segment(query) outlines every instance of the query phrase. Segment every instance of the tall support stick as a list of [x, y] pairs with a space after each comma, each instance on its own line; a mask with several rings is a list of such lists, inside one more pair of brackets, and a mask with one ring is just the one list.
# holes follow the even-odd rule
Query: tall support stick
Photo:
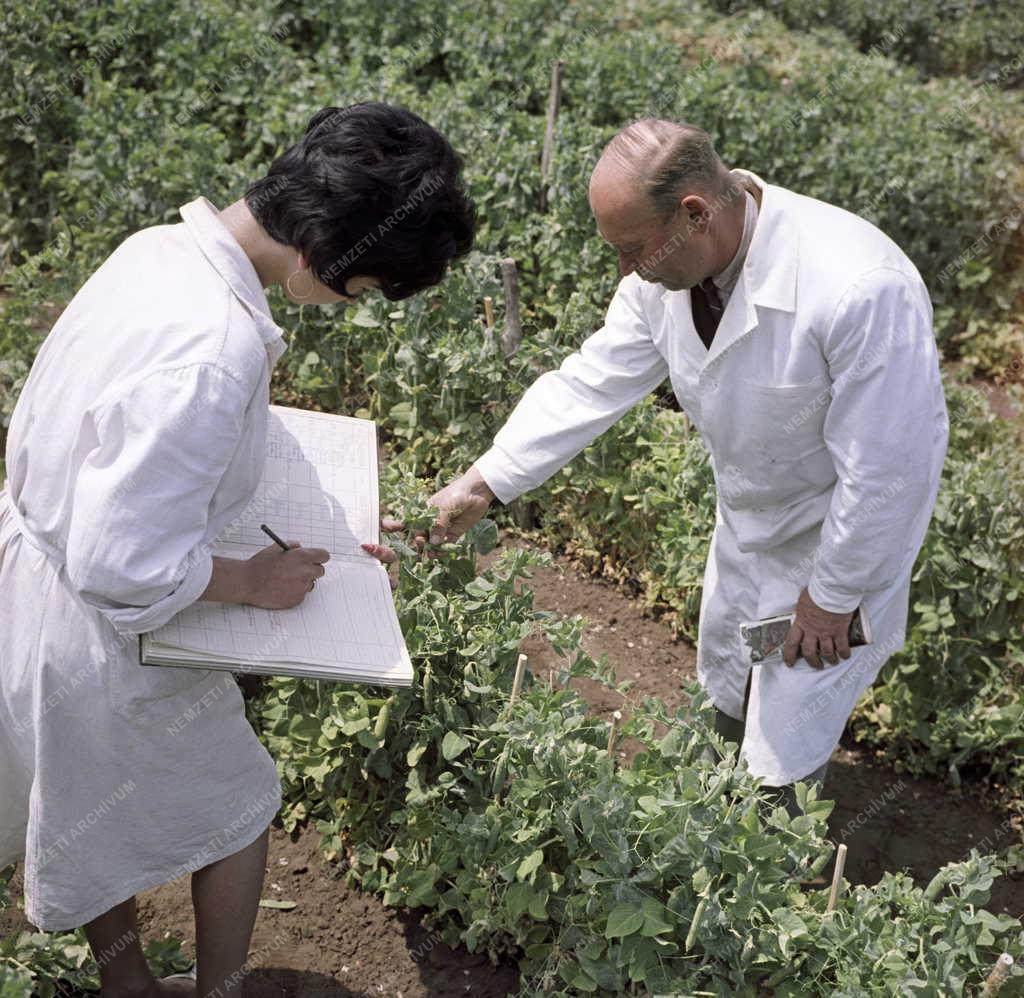
[[1003, 953], [998, 959], [987, 979], [980, 998], [995, 998], [1004, 983], [1008, 980], [1009, 974], [1014, 962], [1013, 957], [1007, 953]]
[[622, 712], [616, 709], [613, 713], [609, 728], [607, 746], [607, 755], [612, 756], [616, 740], [618, 723], [622, 717]]
[[551, 84], [547, 115], [546, 128], [541, 161], [541, 210], [546, 212], [547, 202], [547, 190], [553, 153], [555, 122], [560, 106], [562, 81], [565, 63], [561, 59], [552, 64]]
[[485, 319], [484, 326], [484, 334], [485, 340], [489, 345], [493, 345], [495, 340], [493, 299], [489, 296], [485, 296], [483, 302]]
[[[512, 356], [519, 348], [522, 339], [517, 268], [515, 260], [510, 257], [500, 260], [505, 299], [505, 326], [501, 338], [502, 351], [506, 358]], [[518, 499], [509, 504], [516, 526], [524, 530], [534, 529], [535, 521], [533, 504]]]
[[827, 912], [831, 912], [835, 910], [839, 895], [847, 853], [847, 846], [844, 844], [840, 844], [837, 851], [836, 860], [830, 895], [827, 907]]
[[515, 703], [519, 696], [523, 680], [527, 657], [525, 654], [520, 654], [518, 658], [516, 670], [509, 702], [510, 707]]
[[505, 297], [505, 326], [501, 337], [503, 352], [506, 357], [510, 356], [518, 350], [522, 337], [519, 302], [519, 293], [517, 271], [515, 260], [510, 258], [505, 258], [500, 261]]

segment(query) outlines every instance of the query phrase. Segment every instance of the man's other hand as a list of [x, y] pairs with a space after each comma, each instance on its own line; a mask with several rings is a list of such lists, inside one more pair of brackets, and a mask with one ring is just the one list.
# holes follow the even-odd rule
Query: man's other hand
[[848, 639], [848, 627], [854, 613], [833, 613], [816, 606], [805, 587], [799, 595], [794, 623], [787, 634], [782, 650], [785, 663], [791, 667], [801, 654], [813, 668], [823, 669], [822, 657], [832, 665], [837, 665], [840, 658], [847, 659], [851, 654]]
[[438, 545], [456, 540], [484, 516], [495, 496], [480, 473], [472, 466], [465, 474], [436, 493], [430, 500], [430, 505], [439, 508], [439, 514], [430, 531], [429, 540], [431, 544]]

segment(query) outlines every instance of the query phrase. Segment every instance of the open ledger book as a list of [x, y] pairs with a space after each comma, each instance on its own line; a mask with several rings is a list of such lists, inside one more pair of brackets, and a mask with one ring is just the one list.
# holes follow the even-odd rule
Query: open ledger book
[[332, 554], [314, 588], [297, 607], [275, 610], [223, 602], [196, 601], [164, 625], [140, 637], [140, 661], [146, 665], [163, 665], [294, 676], [395, 686], [410, 686], [414, 675], [393, 602], [385, 567], [359, 547], [362, 542], [379, 543], [379, 511], [376, 429], [372, 421], [271, 405], [269, 409], [266, 462], [259, 485], [246, 509], [215, 541], [211, 554], [246, 559], [272, 542], [259, 526], [264, 522], [282, 538], [326, 549]]

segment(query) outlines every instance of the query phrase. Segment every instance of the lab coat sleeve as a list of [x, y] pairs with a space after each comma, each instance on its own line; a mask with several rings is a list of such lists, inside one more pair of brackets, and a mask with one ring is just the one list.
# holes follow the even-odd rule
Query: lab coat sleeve
[[144, 633], [160, 626], [203, 594], [214, 570], [209, 544], [203, 542], [212, 497], [240, 441], [249, 393], [239, 379], [212, 362], [200, 362], [152, 372], [95, 412], [97, 443], [79, 470], [68, 534], [66, 562], [69, 580], [81, 599], [101, 612], [122, 633]]
[[668, 374], [668, 365], [654, 344], [640, 295], [639, 279], [632, 275], [622, 279], [610, 304], [602, 327], [586, 339], [578, 351], [566, 358], [558, 369], [543, 374], [531, 385], [495, 438], [492, 447], [474, 464], [498, 499], [505, 503], [536, 487], [573, 458], [639, 400], [659, 385]]
[[856, 609], [866, 592], [888, 588], [914, 561], [934, 502], [945, 449], [946, 412], [932, 325], [932, 308], [924, 285], [915, 274], [881, 266], [858, 278], [842, 297], [823, 344], [832, 382], [832, 397], [824, 421], [824, 439], [835, 465], [837, 481], [823, 526], [807, 591], [813, 601], [825, 610], [842, 614]]

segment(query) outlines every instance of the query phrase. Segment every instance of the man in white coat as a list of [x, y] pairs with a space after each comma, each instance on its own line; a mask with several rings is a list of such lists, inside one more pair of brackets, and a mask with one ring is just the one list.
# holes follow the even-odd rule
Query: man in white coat
[[[915, 266], [891, 239], [867, 221], [843, 209], [766, 182], [752, 172], [724, 167], [707, 132], [691, 125], [646, 118], [621, 130], [606, 147], [590, 179], [590, 202], [601, 236], [617, 250], [623, 275], [603, 323], [559, 368], [542, 375], [527, 391], [485, 455], [432, 500], [441, 509], [430, 540], [453, 540], [481, 517], [494, 497], [506, 503], [545, 481], [668, 376], [677, 398], [708, 448], [718, 490], [716, 518], [704, 579], [697, 654], [699, 680], [716, 706], [718, 730], [740, 746], [750, 768], [794, 810], [793, 782], [821, 779], [854, 704], [888, 657], [904, 644], [911, 572], [935, 502], [949, 434], [928, 292]], [[795, 611], [784, 650], [785, 664], [750, 665], [739, 635], [739, 622]], [[846, 637], [849, 620], [862, 604], [873, 628], [873, 643], [850, 650]]]

